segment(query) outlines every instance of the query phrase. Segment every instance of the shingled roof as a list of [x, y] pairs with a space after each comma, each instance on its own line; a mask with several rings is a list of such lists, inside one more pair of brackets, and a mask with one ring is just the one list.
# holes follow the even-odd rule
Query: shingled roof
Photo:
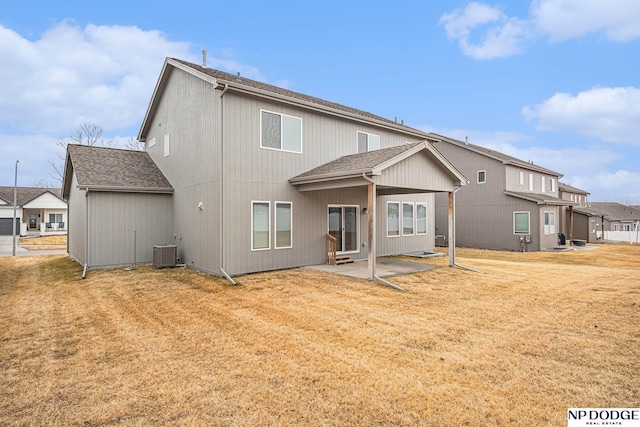
[[554, 171], [514, 157], [495, 150], [465, 142], [441, 135], [433, 133], [430, 133], [431, 136], [440, 140], [494, 159], [500, 161], [504, 164], [508, 164], [524, 168], [530, 170], [560, 177], [564, 175]]
[[521, 199], [531, 201], [536, 203], [539, 205], [569, 206], [573, 206], [574, 203], [569, 201], [552, 196], [543, 194], [534, 193], [530, 193], [510, 191], [503, 192], [507, 195]]
[[636, 221], [640, 220], [640, 209], [636, 209], [635, 207], [612, 202], [588, 202], [588, 207], [614, 221]]
[[69, 194], [69, 188], [71, 180], [71, 170], [75, 171], [78, 187], [106, 191], [145, 192], [155, 192], [164, 193], [173, 191], [172, 186], [150, 157], [147, 152], [81, 145], [68, 145], [67, 150], [67, 161], [65, 167], [65, 180], [63, 188], [65, 197]]
[[155, 99], [161, 94], [167, 81], [167, 76], [175, 69], [180, 69], [215, 85], [219, 88], [223, 88], [256, 96], [265, 97], [300, 106], [306, 108], [314, 109], [343, 117], [347, 117], [369, 123], [389, 128], [424, 139], [430, 139], [430, 134], [389, 119], [361, 110], [325, 100], [320, 98], [250, 79], [238, 74], [232, 74], [175, 58], [166, 58], [164, 67], [158, 81], [138, 136], [139, 140], [144, 141], [150, 124], [148, 119], [154, 114], [157, 107]]
[[[17, 201], [17, 206], [23, 206], [43, 194], [48, 192], [59, 198], [61, 197], [61, 189], [59, 188], [24, 187], [17, 187], [16, 191]], [[9, 204], [13, 205], [14, 195], [14, 187], [0, 186], [0, 198]]]
[[303, 178], [318, 176], [332, 175], [337, 173], [344, 174], [350, 174], [366, 172], [371, 172], [373, 168], [409, 150], [422, 142], [413, 144], [408, 144], [362, 153], [344, 156], [325, 164], [319, 166], [295, 177], [290, 180], [294, 182]]
[[567, 192], [576, 194], [589, 195], [590, 193], [586, 191], [577, 188], [561, 182], [558, 182], [558, 189], [564, 192]]

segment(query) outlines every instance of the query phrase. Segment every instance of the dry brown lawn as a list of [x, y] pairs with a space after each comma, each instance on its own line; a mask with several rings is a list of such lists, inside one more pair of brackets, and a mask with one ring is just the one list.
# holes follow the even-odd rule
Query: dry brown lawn
[[67, 235], [53, 235], [51, 236], [47, 236], [28, 238], [20, 238], [19, 243], [20, 246], [28, 250], [56, 249], [66, 249], [67, 241]]
[[444, 267], [391, 279], [407, 292], [359, 280], [302, 268], [239, 277], [239, 286], [188, 269], [152, 269], [90, 271], [86, 280], [81, 280], [81, 267], [64, 256], [0, 257], [0, 425], [173, 425], [288, 426], [293, 425], [564, 426], [568, 407], [638, 407], [640, 400], [640, 246], [610, 245], [591, 250], [560, 253], [509, 253], [459, 249], [457, 262], [483, 273], [445, 267], [445, 258], [424, 260]]

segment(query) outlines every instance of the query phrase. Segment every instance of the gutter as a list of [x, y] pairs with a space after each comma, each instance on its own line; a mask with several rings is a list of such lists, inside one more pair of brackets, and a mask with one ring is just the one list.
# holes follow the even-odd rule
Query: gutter
[[105, 186], [95, 185], [78, 185], [77, 188], [81, 190], [92, 191], [117, 192], [125, 192], [148, 193], [163, 193], [170, 194], [174, 192], [174, 188], [160, 187], [133, 187], [111, 186], [103, 185]]
[[224, 269], [225, 264], [225, 260], [224, 256], [225, 252], [225, 238], [224, 215], [225, 198], [224, 187], [225, 168], [224, 157], [224, 101], [223, 97], [229, 88], [228, 84], [226, 84], [219, 96], [220, 102], [220, 174], [221, 172], [220, 181], [220, 194], [219, 213], [220, 217], [219, 224], [219, 234], [221, 238], [220, 257], [220, 270], [225, 278], [233, 285], [238, 285]]

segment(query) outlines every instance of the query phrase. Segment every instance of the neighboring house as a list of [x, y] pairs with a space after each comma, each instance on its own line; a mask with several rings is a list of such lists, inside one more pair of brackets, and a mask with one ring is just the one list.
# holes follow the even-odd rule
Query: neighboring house
[[[431, 144], [434, 138], [426, 133], [366, 112], [176, 59], [166, 59], [137, 139], [146, 143], [145, 153], [167, 181], [173, 193], [162, 194], [162, 208], [141, 204], [136, 214], [140, 221], [154, 221], [159, 232], [156, 236], [138, 236], [137, 247], [169, 243], [177, 245], [177, 256], [186, 266], [218, 275], [232, 275], [326, 263], [328, 235], [335, 237], [338, 255], [369, 260], [370, 278], [375, 274], [375, 256], [434, 250], [435, 235], [434, 193], [452, 193], [467, 181]], [[118, 212], [111, 220], [124, 222], [129, 217], [121, 206], [145, 193], [138, 193], [131, 187], [145, 184], [144, 178], [141, 183], [119, 183], [118, 192], [102, 206], [103, 212]], [[68, 170], [65, 176], [65, 197], [69, 198], [72, 219], [83, 216], [84, 194], [79, 174]], [[100, 246], [109, 235], [96, 236], [94, 231], [88, 231], [97, 252], [88, 257], [88, 266], [125, 264]], [[70, 254], [80, 260], [84, 238], [79, 230], [76, 241], [73, 228], [70, 232]], [[106, 219], [93, 216], [83, 225], [88, 229], [99, 228]], [[102, 154], [96, 151], [89, 156], [98, 163]], [[113, 241], [109, 250], [129, 243]], [[74, 153], [71, 148], [68, 159], [75, 167]], [[99, 189], [86, 187], [91, 197]], [[118, 175], [119, 167], [115, 164], [111, 174]], [[137, 260], [150, 262], [150, 256]]]
[[559, 197], [564, 200], [573, 203], [573, 206], [566, 206], [560, 207], [561, 211], [559, 225], [559, 232], [563, 234], [568, 239], [576, 239], [583, 240], [587, 242], [595, 242], [597, 239], [596, 233], [600, 223], [596, 214], [587, 207], [587, 199], [590, 193], [572, 186], [558, 182]]
[[70, 256], [80, 263], [92, 268], [148, 262], [153, 260], [153, 245], [173, 243], [171, 233], [173, 189], [146, 152], [70, 144], [67, 149], [63, 186], [63, 197], [68, 200], [70, 225], [68, 236], [68, 251]]
[[[60, 196], [60, 188], [17, 187], [16, 222], [20, 224], [16, 234], [24, 236], [30, 233], [37, 233], [41, 235], [66, 234], [68, 225], [67, 216], [67, 204]], [[13, 235], [12, 225], [14, 214], [13, 204], [14, 200], [14, 187], [2, 186], [0, 190], [0, 235]]]
[[[440, 139], [434, 145], [463, 175], [470, 179], [470, 183], [455, 194], [456, 246], [501, 250], [524, 251], [535, 251], [558, 247], [559, 233], [558, 221], [562, 208], [575, 204], [559, 198], [558, 179], [563, 175], [545, 168], [504, 154], [496, 151], [432, 133], [433, 138]], [[447, 231], [447, 201], [438, 195], [436, 205], [436, 231], [443, 245], [449, 244], [449, 235]]]
[[586, 208], [593, 212], [598, 216], [602, 218], [602, 230], [597, 230], [598, 237], [607, 240], [620, 240], [636, 242], [638, 236], [636, 232], [638, 231], [636, 227], [640, 227], [640, 209], [633, 206], [624, 205], [620, 203], [606, 202], [589, 202]]

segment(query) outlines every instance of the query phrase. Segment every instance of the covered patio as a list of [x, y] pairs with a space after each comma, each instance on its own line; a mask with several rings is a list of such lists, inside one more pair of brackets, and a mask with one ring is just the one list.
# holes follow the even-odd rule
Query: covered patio
[[[376, 234], [378, 196], [427, 193], [447, 192], [449, 196], [449, 233], [454, 236], [454, 193], [468, 181], [427, 141], [356, 154], [345, 156], [304, 173], [288, 180], [301, 191], [316, 191], [352, 187], [366, 187], [368, 192], [367, 215], [368, 249], [365, 275], [363, 261], [357, 261], [350, 265], [329, 265], [316, 268], [348, 275], [382, 281], [383, 275], [387, 277], [427, 269], [424, 264], [401, 262], [391, 262], [377, 255], [378, 242]], [[449, 249], [449, 266], [455, 265], [455, 249], [452, 245]]]

